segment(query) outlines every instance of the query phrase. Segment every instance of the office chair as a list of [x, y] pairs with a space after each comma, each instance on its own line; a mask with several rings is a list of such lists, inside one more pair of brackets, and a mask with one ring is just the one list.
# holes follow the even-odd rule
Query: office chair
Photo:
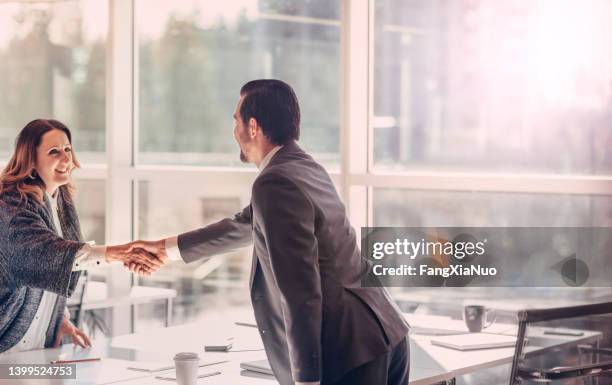
[[67, 302], [67, 306], [70, 312], [71, 321], [76, 327], [81, 328], [84, 319], [83, 302], [86, 295], [87, 285], [89, 280], [89, 276], [87, 271], [83, 271], [80, 275], [79, 279], [71, 296]]
[[86, 324], [92, 337], [96, 336], [96, 331], [100, 330], [104, 336], [110, 335], [109, 329], [103, 317], [95, 313], [95, 310], [85, 310], [83, 304], [87, 289], [89, 280], [89, 275], [88, 271], [83, 271], [80, 277], [72, 297], [76, 299], [67, 305], [70, 311], [71, 317], [71, 321], [77, 328], [82, 329], [84, 324]]
[[81, 279], [79, 283], [80, 288], [79, 299], [78, 303], [74, 305], [74, 317], [73, 322], [76, 327], [80, 329], [82, 325], [84, 317], [83, 302], [86, 294], [88, 281], [89, 281], [89, 275], [87, 271], [83, 271], [81, 275]]
[[[612, 376], [612, 347], [599, 347], [603, 334], [596, 337], [595, 346], [582, 343], [573, 344], [570, 339], [564, 347], [576, 347], [580, 355], [580, 365], [560, 366], [548, 368], [535, 368], [526, 366], [523, 362], [526, 358], [531, 358], [542, 354], [545, 349], [536, 347], [528, 352], [526, 348], [527, 343], [531, 344], [531, 337], [527, 337], [527, 328], [533, 326], [532, 324], [538, 322], [547, 322], [565, 319], [612, 314], [612, 302], [558, 308], [525, 310], [518, 312], [518, 327], [517, 340], [510, 375], [510, 385], [518, 385], [524, 382], [549, 383], [555, 381], [578, 379], [596, 381], [600, 378]], [[591, 353], [594, 362], [588, 363], [582, 363], [582, 357], [583, 353]], [[546, 338], [554, 340], [554, 336], [539, 336], [533, 340], [545, 343]], [[606, 360], [600, 360], [603, 355]]]

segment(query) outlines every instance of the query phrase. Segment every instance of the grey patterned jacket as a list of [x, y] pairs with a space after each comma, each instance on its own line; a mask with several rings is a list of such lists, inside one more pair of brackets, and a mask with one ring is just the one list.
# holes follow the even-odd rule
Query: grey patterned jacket
[[61, 188], [58, 198], [58, 214], [64, 238], [59, 236], [52, 219], [50, 202], [45, 198], [45, 206], [34, 201], [22, 202], [18, 193], [6, 192], [0, 195], [0, 352], [6, 351], [20, 341], [34, 318], [44, 290], [59, 294], [50, 324], [55, 326], [49, 328], [46, 336], [45, 347], [52, 346], [62, 319], [66, 300], [75, 288], [80, 272], [71, 272], [76, 253], [83, 245], [79, 222], [74, 205], [65, 198], [66, 191]]

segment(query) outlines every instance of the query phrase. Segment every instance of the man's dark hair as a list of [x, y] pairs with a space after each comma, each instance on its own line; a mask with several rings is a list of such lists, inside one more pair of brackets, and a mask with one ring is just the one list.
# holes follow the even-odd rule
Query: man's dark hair
[[240, 94], [243, 98], [239, 113], [245, 125], [248, 125], [249, 118], [255, 118], [257, 122], [261, 127], [265, 136], [274, 144], [279, 145], [283, 145], [292, 140], [298, 140], [300, 133], [300, 110], [297, 98], [292, 88], [286, 83], [282, 81], [273, 79], [261, 79], [251, 81], [245, 84], [241, 89]]

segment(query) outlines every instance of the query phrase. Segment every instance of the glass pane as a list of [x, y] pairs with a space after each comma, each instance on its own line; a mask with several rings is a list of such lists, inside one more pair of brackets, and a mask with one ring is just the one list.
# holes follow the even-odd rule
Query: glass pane
[[[105, 245], [105, 186], [106, 182], [102, 180], [75, 179], [76, 193], [76, 207], [83, 237], [85, 242], [94, 241], [98, 245]], [[105, 280], [107, 265], [104, 264], [99, 267], [90, 270], [91, 275], [101, 280]]]
[[466, 170], [595, 174], [610, 174], [612, 170], [611, 134], [612, 105], [612, 2], [605, 0], [590, 0], [581, 2], [548, 0], [524, 1], [485, 1], [475, 0], [453, 1], [375, 0], [374, 117], [373, 121], [375, 166], [380, 169]]
[[373, 201], [374, 226], [412, 226], [425, 227], [429, 226], [516, 227], [536, 227], [540, 226], [561, 227], [575, 227], [588, 226], [605, 227], [612, 226], [612, 197], [606, 196], [500, 193], [402, 190], [403, 189], [374, 189]]
[[82, 162], [104, 162], [105, 140], [105, 83], [106, 37], [108, 26], [107, 2], [95, 0], [54, 2], [0, 2], [0, 158], [9, 158], [17, 132], [28, 122], [36, 118], [55, 118], [65, 123], [73, 132], [73, 142]]
[[260, 78], [280, 78], [294, 87], [302, 108], [301, 144], [327, 165], [334, 166], [339, 162], [340, 0], [297, 1], [245, 0], [222, 2], [195, 0], [170, 2], [162, 0], [136, 0], [136, 7], [139, 56], [139, 159], [141, 163], [240, 166], [238, 147], [234, 142], [232, 115], [239, 97], [240, 87], [249, 80]]
[[[500, 193], [436, 191], [422, 191], [395, 189], [375, 189], [373, 196], [373, 226], [395, 226], [420, 227], [453, 226], [527, 227], [550, 226], [560, 227], [583, 226], [612, 227], [612, 196], [604, 196]], [[524, 308], [562, 306], [564, 301], [575, 304], [586, 302], [600, 302], [612, 296], [612, 288], [583, 288], [579, 287], [561, 288], [544, 287], [540, 288], [466, 287], [438, 288], [391, 288], [392, 295], [404, 310], [449, 315], [460, 319], [464, 303], [484, 303], [497, 308], [499, 313], [507, 320], [516, 319], [516, 311]], [[527, 266], [529, 259], [517, 255], [515, 263]]]
[[[138, 207], [139, 239], [159, 239], [195, 229], [235, 214], [249, 203], [250, 185], [243, 185], [226, 177], [224, 184], [217, 180], [213, 187], [206, 188], [193, 182], [171, 183], [139, 181]], [[248, 248], [220, 256], [206, 262], [193, 262], [188, 265], [181, 261], [172, 262], [149, 277], [140, 279], [140, 285], [172, 288], [178, 290], [178, 296], [174, 303], [174, 325], [197, 320], [199, 315], [212, 309], [216, 311], [239, 305], [245, 306], [249, 305], [248, 282], [251, 265], [251, 249]], [[137, 327], [137, 332], [163, 324], [165, 309], [164, 303], [139, 308]]]

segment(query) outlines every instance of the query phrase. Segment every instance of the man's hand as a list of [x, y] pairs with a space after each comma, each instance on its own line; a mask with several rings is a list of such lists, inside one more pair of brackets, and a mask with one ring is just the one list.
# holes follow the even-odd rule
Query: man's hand
[[115, 246], [108, 246], [106, 252], [106, 262], [118, 261], [123, 262], [124, 266], [131, 267], [130, 270], [136, 272], [141, 275], [150, 275], [151, 273], [156, 271], [165, 264], [167, 257], [158, 258], [157, 254], [152, 253], [143, 248], [139, 248], [135, 243]]
[[129, 244], [132, 248], [137, 248], [145, 250], [150, 253], [155, 255], [158, 258], [165, 263], [168, 258], [166, 251], [165, 244], [165, 239], [155, 241], [148, 241], [138, 240], [133, 242]]
[[69, 335], [71, 338], [73, 343], [82, 347], [82, 348], [86, 348], [91, 346], [90, 340], [86, 334], [82, 331], [72, 324], [67, 315], [65, 315], [60, 325], [57, 335], [56, 339], [53, 346], [57, 348], [60, 344], [62, 339], [65, 335]]
[[[154, 255], [164, 264], [166, 264], [168, 260], [168, 256], [166, 250], [165, 243], [165, 239], [155, 241], [144, 241], [140, 240], [132, 242], [130, 245], [133, 248], [137, 248], [145, 251]], [[125, 266], [131, 271], [141, 275], [146, 274], [145, 267], [140, 264], [136, 262], [124, 262], [124, 266]]]

